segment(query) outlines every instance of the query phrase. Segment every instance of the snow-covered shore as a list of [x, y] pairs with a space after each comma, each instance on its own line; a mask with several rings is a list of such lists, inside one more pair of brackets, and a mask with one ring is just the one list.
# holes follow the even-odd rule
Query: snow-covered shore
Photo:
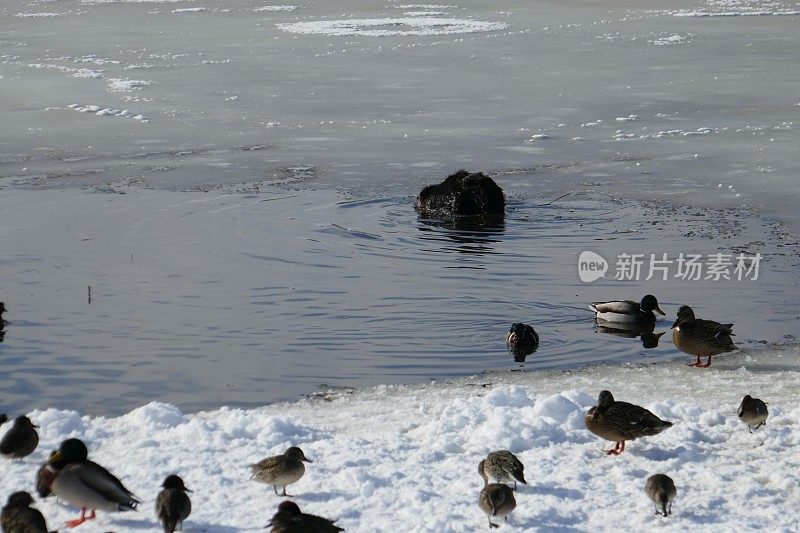
[[[325, 398], [271, 405], [252, 410], [222, 409], [189, 415], [168, 404], [151, 403], [118, 418], [92, 418], [52, 408], [29, 415], [42, 427], [40, 448], [23, 462], [3, 461], [0, 495], [32, 487], [36, 467], [63, 438], [79, 436], [89, 444], [91, 457], [109, 468], [144, 501], [138, 513], [102, 514], [96, 523], [82, 526], [83, 531], [134, 531], [154, 528], [153, 502], [165, 475], [178, 472], [193, 491], [194, 510], [186, 524], [186, 531], [232, 531], [261, 529], [281, 500], [269, 487], [249, 480], [248, 464], [299, 444], [313, 461], [304, 478], [288, 489], [303, 510], [339, 519], [347, 531], [474, 531], [488, 527], [476, 503], [482, 482], [475, 466], [488, 451], [505, 448], [515, 452], [525, 464], [529, 485], [519, 488], [517, 508], [503, 530], [631, 531], [657, 528], [666, 531], [798, 531], [800, 522], [795, 509], [800, 492], [800, 379], [800, 348], [796, 346], [741, 353], [720, 360], [707, 371], [687, 367], [679, 362], [617, 367], [602, 366], [566, 373], [499, 373], [454, 382], [412, 386], [385, 386], [359, 391], [333, 391]], [[661, 435], [629, 443], [622, 457], [607, 457], [600, 451], [609, 445], [584, 429], [583, 415], [601, 389], [610, 389], [618, 399], [639, 403], [676, 425]], [[678, 496], [670, 518], [657, 517], [642, 491], [646, 477], [659, 472], [672, 476], [678, 487]], [[767, 426], [751, 435], [735, 416], [740, 397], [748, 393], [768, 401], [771, 413]], [[37, 504], [53, 528], [77, 512], [50, 499]]]

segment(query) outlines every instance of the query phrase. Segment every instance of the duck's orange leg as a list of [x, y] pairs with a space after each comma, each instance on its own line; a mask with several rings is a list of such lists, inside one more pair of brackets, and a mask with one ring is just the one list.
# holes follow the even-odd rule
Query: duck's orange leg
[[619, 455], [624, 451], [625, 445], [625, 441], [620, 441], [622, 442], [616, 442], [615, 446], [613, 449], [609, 450], [604, 450], [604, 452], [608, 455], [615, 455], [615, 456]]
[[72, 520], [66, 522], [66, 527], [71, 528], [75, 527], [82, 524], [86, 521], [96, 518], [95, 511], [96, 510], [92, 509], [91, 515], [87, 517], [86, 514], [86, 508], [82, 508], [80, 518]]
[[697, 367], [701, 367], [702, 365], [700, 359], [700, 355], [696, 356], [696, 360], [694, 363], [690, 363], [686, 365], [688, 366]]

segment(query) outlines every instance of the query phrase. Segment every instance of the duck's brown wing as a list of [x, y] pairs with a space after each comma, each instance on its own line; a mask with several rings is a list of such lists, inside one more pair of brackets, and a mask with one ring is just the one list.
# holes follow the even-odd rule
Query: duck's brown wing
[[664, 421], [643, 407], [625, 402], [614, 402], [603, 414], [603, 418], [621, 435], [625, 436], [628, 439], [634, 439], [638, 437], [655, 435], [667, 428], [672, 426], [671, 422]]
[[299, 518], [304, 522], [313, 527], [320, 533], [336, 533], [345, 530], [337, 526], [334, 521], [320, 516], [302, 513]]
[[255, 473], [262, 471], [266, 469], [273, 469], [278, 467], [282, 460], [284, 456], [272, 456], [274, 457], [269, 457], [262, 460], [257, 463], [251, 465], [251, 470]]

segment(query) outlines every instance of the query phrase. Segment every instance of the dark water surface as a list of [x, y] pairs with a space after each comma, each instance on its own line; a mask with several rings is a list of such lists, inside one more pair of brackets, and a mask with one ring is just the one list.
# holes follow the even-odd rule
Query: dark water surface
[[[504, 225], [484, 230], [455, 229], [416, 216], [410, 198], [361, 199], [329, 192], [277, 189], [197, 193], [120, 189], [121, 195], [81, 191], [0, 191], [0, 273], [8, 323], [0, 351], [0, 406], [11, 412], [52, 405], [92, 413], [119, 413], [153, 400], [170, 401], [189, 411], [226, 405], [253, 406], [315, 392], [322, 383], [334, 386], [366, 386], [470, 375], [486, 370], [571, 368], [588, 364], [666, 359], [679, 355], [666, 333], [656, 348], [645, 349], [640, 339], [603, 334], [595, 326], [587, 302], [615, 297], [638, 298], [648, 291], [657, 295], [668, 316], [657, 325], [656, 332], [667, 331], [679, 304], [690, 303], [700, 317], [735, 322], [736, 340], [745, 347], [790, 339], [798, 320], [797, 250], [776, 233], [780, 229], [744, 212], [699, 210], [661, 205], [594, 201], [577, 195], [545, 206], [543, 200], [514, 195], [514, 176], [498, 177], [512, 199]], [[588, 248], [613, 260], [617, 253], [759, 251], [765, 255], [759, 281], [598, 281], [588, 286], [577, 279], [577, 254]], [[519, 363], [505, 348], [504, 335], [515, 320], [532, 323], [542, 337], [540, 349]]]

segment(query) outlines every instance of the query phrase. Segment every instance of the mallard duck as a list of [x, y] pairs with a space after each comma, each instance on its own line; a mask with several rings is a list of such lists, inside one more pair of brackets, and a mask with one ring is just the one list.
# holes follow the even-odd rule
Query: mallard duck
[[[672, 339], [675, 346], [680, 350], [688, 354], [696, 356], [696, 362], [688, 365], [692, 366], [706, 368], [710, 366], [712, 356], [738, 349], [730, 337], [734, 335], [732, 331], [733, 324], [721, 324], [715, 321], [696, 319], [691, 307], [684, 305], [679, 308], [676, 321], [672, 325]], [[705, 356], [709, 359], [705, 365], [701, 364], [700, 356]]]
[[176, 475], [169, 475], [162, 484], [163, 489], [159, 492], [156, 502], [156, 516], [163, 526], [165, 533], [173, 533], [178, 526], [182, 527], [182, 523], [189, 515], [191, 511], [191, 502], [186, 492], [192, 492], [190, 489], [186, 488], [182, 479]]
[[0, 523], [4, 532], [9, 533], [48, 533], [46, 522], [41, 512], [37, 509], [30, 507], [34, 502], [32, 496], [27, 492], [21, 491], [13, 493], [9, 497], [7, 503], [0, 512]]
[[509, 346], [514, 347], [536, 347], [539, 343], [539, 337], [533, 327], [527, 324], [521, 323], [513, 323], [507, 335], [506, 341]]
[[[51, 485], [57, 474], [57, 473], [47, 461], [37, 470], [36, 477], [36, 490], [40, 498], [47, 498], [51, 493]], [[50, 459], [59, 452], [55, 451], [55, 450], [50, 453]]]
[[[645, 492], [647, 495], [656, 506], [656, 514], [662, 514], [667, 517], [671, 512], [671, 508], [672, 502], [677, 494], [676, 488], [674, 482], [669, 476], [662, 474], [654, 474], [647, 479], [645, 487]], [[659, 513], [659, 506], [661, 510]]]
[[[67, 502], [82, 509], [80, 518], [66, 522], [67, 527], [74, 527], [96, 517], [95, 511], [99, 510], [111, 512], [136, 510], [139, 500], [114, 476], [103, 467], [88, 459], [88, 451], [84, 443], [79, 439], [71, 438], [62, 442], [58, 450], [48, 461], [56, 473], [50, 487], [53, 494]], [[86, 516], [87, 509], [91, 509], [91, 515]]]
[[590, 309], [596, 312], [596, 318], [609, 322], [629, 324], [646, 324], [656, 322], [656, 317], [653, 310], [663, 316], [665, 314], [660, 308], [657, 300], [655, 296], [648, 294], [642, 298], [641, 302], [629, 301], [619, 301], [595, 302], [590, 305]]
[[[315, 533], [337, 533], [345, 530], [336, 525], [335, 522], [326, 518], [310, 514], [302, 513], [298, 505], [291, 501], [287, 500], [278, 505], [278, 511], [267, 527], [273, 526], [273, 531], [281, 531], [279, 532], [311, 531]], [[277, 515], [278, 519], [274, 520]]]
[[281, 455], [266, 458], [255, 464], [251, 465], [252, 474], [251, 478], [264, 483], [272, 485], [276, 494], [278, 494], [277, 486], [283, 486], [283, 496], [289, 496], [286, 492], [286, 486], [297, 481], [304, 475], [305, 469], [303, 462], [313, 463], [310, 459], [306, 458], [302, 450], [298, 447], [290, 447]]
[[34, 425], [27, 416], [19, 416], [15, 420], [12, 426], [0, 441], [0, 454], [6, 457], [21, 459], [31, 454], [38, 447], [39, 437], [37, 431], [38, 426]]
[[506, 450], [491, 451], [484, 460], [480, 461], [478, 468], [479, 474], [483, 477], [485, 486], [489, 484], [489, 478], [493, 479], [500, 483], [513, 481], [515, 490], [517, 487], [517, 482], [527, 484], [524, 475], [524, 465], [514, 454]]
[[495, 483], [484, 485], [479, 496], [479, 507], [486, 513], [489, 523], [490, 528], [499, 528], [498, 524], [492, 522], [492, 517], [501, 517], [507, 520], [507, 516], [513, 511], [516, 506], [516, 501], [512, 489], [505, 484]]
[[599, 394], [598, 405], [589, 409], [585, 417], [585, 424], [588, 430], [602, 438], [617, 443], [612, 450], [604, 450], [607, 455], [620, 455], [625, 450], [625, 441], [645, 436], [653, 436], [672, 426], [671, 422], [662, 420], [648, 410], [640, 406], [624, 402], [616, 402], [610, 391], [604, 390]]
[[769, 414], [767, 404], [758, 398], [753, 398], [749, 395], [745, 395], [739, 407], [738, 414], [739, 419], [746, 424], [751, 433], [763, 425], [765, 425]]

